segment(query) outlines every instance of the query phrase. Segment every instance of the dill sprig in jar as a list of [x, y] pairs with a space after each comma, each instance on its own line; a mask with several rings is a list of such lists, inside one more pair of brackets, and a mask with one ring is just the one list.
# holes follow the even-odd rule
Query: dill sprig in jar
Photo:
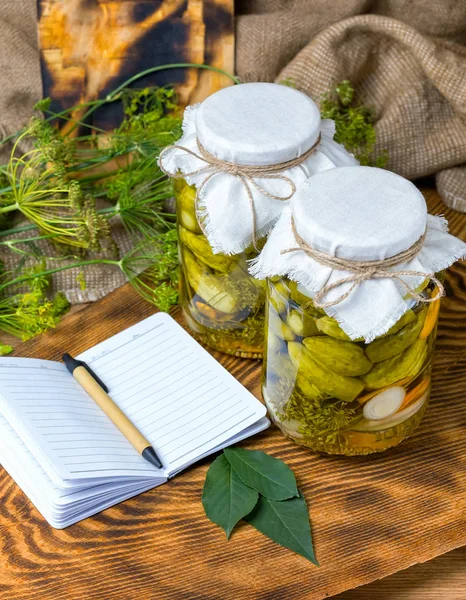
[[447, 233], [447, 223], [443, 218], [428, 215], [424, 198], [413, 184], [394, 173], [374, 168], [357, 166], [340, 168], [315, 175], [302, 184], [284, 211], [251, 271], [258, 278], [267, 278], [267, 328], [262, 390], [271, 417], [285, 435], [296, 442], [319, 452], [350, 455], [371, 453], [395, 446], [412, 433], [419, 424], [426, 409], [431, 387], [431, 370], [440, 300], [443, 290], [441, 271], [466, 255], [466, 244]]
[[333, 140], [335, 129], [332, 121], [321, 121], [318, 108], [310, 98], [297, 90], [277, 84], [252, 83], [226, 88], [214, 94], [201, 103], [187, 108], [184, 115], [183, 136], [176, 145], [166, 148], [160, 156], [159, 163], [163, 171], [175, 178], [181, 273], [181, 306], [188, 326], [202, 342], [216, 349], [239, 356], [261, 358], [263, 351], [265, 285], [251, 277], [248, 271], [248, 261], [256, 257], [265, 240], [298, 185], [313, 173], [338, 166], [358, 164], [356, 160]]

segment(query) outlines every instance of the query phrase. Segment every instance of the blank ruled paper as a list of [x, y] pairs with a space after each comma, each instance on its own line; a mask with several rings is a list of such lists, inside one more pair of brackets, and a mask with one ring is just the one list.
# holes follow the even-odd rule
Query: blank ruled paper
[[163, 313], [158, 313], [77, 357], [87, 362], [108, 387], [110, 396], [141, 431], [154, 447], [165, 465], [168, 476], [217, 448], [265, 416], [265, 408], [207, 352], [184, 331], [172, 318]]

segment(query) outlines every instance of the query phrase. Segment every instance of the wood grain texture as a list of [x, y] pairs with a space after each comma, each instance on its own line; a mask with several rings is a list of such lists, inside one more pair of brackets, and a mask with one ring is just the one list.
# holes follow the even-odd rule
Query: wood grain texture
[[[294, 471], [310, 507], [316, 550], [321, 569], [267, 540], [249, 526], [240, 526], [227, 544], [221, 530], [209, 522], [203, 513], [200, 497], [209, 459], [162, 486], [60, 532], [50, 528], [7, 475], [0, 473], [0, 598], [15, 600], [132, 600], [136, 598], [144, 600], [308, 600], [320, 599], [368, 583], [466, 544], [466, 443], [464, 433], [466, 422], [466, 320], [466, 265], [456, 265], [448, 274], [448, 296], [443, 302], [434, 371], [432, 403], [417, 433], [397, 448], [380, 455], [350, 458], [318, 456], [290, 443], [274, 428], [247, 441], [247, 447], [262, 449], [286, 461]], [[19, 346], [15, 355], [58, 359], [64, 349], [77, 353], [149, 315], [153, 309], [126, 285], [99, 302], [70, 316], [54, 331]], [[260, 363], [214, 354], [249, 389], [258, 396]], [[466, 215], [447, 212], [433, 192], [429, 196], [431, 213], [445, 212], [454, 233], [466, 235]]]
[[419, 564], [408, 569], [394, 574], [386, 578], [341, 594], [334, 596], [332, 600], [372, 600], [376, 599], [385, 600], [464, 600], [466, 596], [466, 546], [455, 550], [426, 563]]
[[[148, 68], [169, 63], [188, 63], [207, 64], [234, 73], [233, 0], [37, 0], [39, 9], [39, 36], [44, 96], [52, 96], [54, 108], [63, 109], [104, 96], [127, 79]], [[177, 69], [154, 74], [136, 83], [135, 87], [143, 87], [149, 84], [175, 84], [182, 106], [199, 101], [221, 88], [232, 83], [227, 77], [214, 72], [195, 69]], [[92, 123], [107, 130], [119, 124], [119, 114], [114, 107], [105, 107], [93, 115]], [[81, 117], [83, 110], [78, 110], [73, 115], [76, 119]]]

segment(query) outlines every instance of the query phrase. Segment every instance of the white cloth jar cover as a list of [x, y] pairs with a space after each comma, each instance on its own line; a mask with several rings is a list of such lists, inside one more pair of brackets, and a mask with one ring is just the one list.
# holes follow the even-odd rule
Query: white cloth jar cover
[[[260, 255], [252, 264], [250, 272], [259, 279], [275, 276], [285, 276], [298, 283], [300, 291], [311, 298], [328, 285], [355, 274], [325, 266], [300, 249], [287, 251], [297, 247], [293, 224], [299, 237], [313, 249], [334, 257], [355, 261], [376, 261], [392, 257], [410, 248], [425, 234], [425, 238], [419, 253], [407, 262], [388, 268], [391, 272], [408, 271], [425, 272], [425, 276], [398, 276], [413, 290], [420, 286], [426, 278], [446, 268], [459, 259], [466, 257], [466, 244], [448, 233], [448, 226], [444, 217], [428, 215], [425, 201], [421, 193], [411, 182], [391, 172], [371, 167], [356, 166], [339, 168], [316, 174], [301, 185], [282, 214]], [[360, 281], [345, 299], [324, 310], [336, 320], [351, 339], [363, 338], [367, 343], [386, 332], [415, 303], [404, 286], [393, 278], [378, 278]], [[352, 283], [346, 282], [326, 292], [324, 301], [334, 301], [350, 290]]]
[[[290, 183], [283, 178], [291, 180], [296, 187], [314, 173], [339, 166], [357, 165], [358, 161], [339, 144], [333, 141], [335, 126], [332, 120], [321, 120], [318, 107], [308, 96], [290, 87], [271, 83], [248, 83], [225, 88], [213, 94], [202, 103], [187, 107], [184, 114], [183, 135], [176, 145], [164, 152], [161, 158], [161, 167], [170, 174], [180, 173], [184, 175], [188, 183], [200, 189], [198, 201], [199, 215], [211, 247], [215, 253], [236, 254], [247, 248], [254, 240], [266, 235], [271, 231], [287, 202], [267, 196], [260, 189], [280, 198], [290, 197]], [[214, 157], [236, 165], [259, 166], [274, 165], [296, 159], [318, 143], [314, 152], [299, 165], [280, 172], [281, 178], [254, 177], [254, 185], [230, 173], [218, 172], [210, 178], [214, 169], [206, 169], [207, 162], [183, 150], [180, 145], [199, 156], [199, 143]], [[254, 210], [253, 216], [250, 199], [245, 184], [250, 188]], [[185, 175], [203, 168], [201, 173]], [[253, 236], [253, 221], [256, 225]]]

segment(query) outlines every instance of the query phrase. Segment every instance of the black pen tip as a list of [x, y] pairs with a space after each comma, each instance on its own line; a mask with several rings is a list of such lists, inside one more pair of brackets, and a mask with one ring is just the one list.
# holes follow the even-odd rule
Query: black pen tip
[[142, 451], [142, 457], [155, 466], [160, 469], [163, 469], [163, 465], [160, 459], [157, 455], [153, 447], [149, 446]]
[[70, 354], [66, 353], [62, 355], [62, 359], [66, 367], [71, 374], [72, 374], [74, 370], [78, 365], [79, 367], [79, 362], [74, 359]]

